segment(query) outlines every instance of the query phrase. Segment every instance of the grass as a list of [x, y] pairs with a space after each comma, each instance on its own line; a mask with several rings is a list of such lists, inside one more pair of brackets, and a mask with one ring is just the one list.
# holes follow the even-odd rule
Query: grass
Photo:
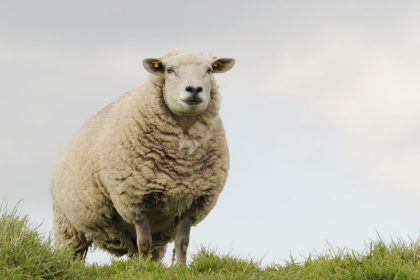
[[50, 237], [41, 235], [36, 228], [30, 226], [27, 216], [20, 217], [15, 210], [7, 211], [2, 207], [0, 211], [0, 279], [149, 279], [291, 279], [370, 279], [374, 280], [387, 279], [420, 279], [420, 245], [418, 241], [413, 241], [409, 244], [401, 242], [393, 242], [386, 244], [381, 240], [371, 243], [363, 253], [348, 251], [332, 251], [313, 257], [308, 257], [304, 262], [297, 262], [292, 259], [284, 265], [274, 265], [263, 268], [256, 262], [244, 260], [227, 255], [219, 255], [212, 251], [203, 249], [195, 256], [188, 267], [168, 267], [164, 265], [142, 260], [137, 258], [125, 261], [114, 261], [108, 265], [86, 265], [79, 261], [73, 259], [69, 253], [62, 251], [54, 250]]

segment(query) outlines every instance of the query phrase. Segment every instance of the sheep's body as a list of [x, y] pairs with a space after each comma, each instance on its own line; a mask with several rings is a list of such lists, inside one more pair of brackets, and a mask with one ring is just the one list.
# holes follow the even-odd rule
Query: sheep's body
[[58, 246], [65, 247], [84, 255], [91, 243], [116, 255], [135, 254], [139, 251], [135, 223], [145, 214], [150, 222], [152, 241], [150, 251], [154, 259], [160, 259], [165, 251], [166, 244], [174, 239], [174, 232], [181, 216], [188, 212], [192, 224], [196, 224], [202, 220], [213, 207], [226, 181], [229, 164], [227, 146], [222, 123], [218, 113], [218, 95], [215, 80], [211, 79], [211, 100], [206, 111], [194, 117], [182, 117], [172, 113], [167, 107], [162, 96], [163, 77], [153, 75], [140, 87], [124, 95], [91, 118], [76, 134], [66, 146], [61, 154], [52, 179], [52, 192], [54, 215], [54, 237]]

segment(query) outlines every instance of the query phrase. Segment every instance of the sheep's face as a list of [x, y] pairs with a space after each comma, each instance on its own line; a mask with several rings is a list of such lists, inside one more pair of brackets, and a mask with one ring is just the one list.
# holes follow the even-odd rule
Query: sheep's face
[[220, 73], [225, 72], [232, 68], [234, 64], [234, 59], [226, 58], [216, 59], [208, 58], [199, 54], [188, 52], [182, 52], [176, 55], [169, 56], [163, 59], [158, 59], [150, 58], [143, 61], [144, 68], [153, 74], [163, 75], [165, 81], [163, 92], [163, 96], [166, 104], [171, 111], [178, 115], [194, 115], [204, 112], [207, 108], [211, 98], [211, 90], [213, 73]]

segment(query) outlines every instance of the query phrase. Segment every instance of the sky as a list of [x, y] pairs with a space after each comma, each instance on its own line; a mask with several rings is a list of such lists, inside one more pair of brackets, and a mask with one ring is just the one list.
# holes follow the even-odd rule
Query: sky
[[[19, 201], [19, 213], [28, 214], [33, 225], [41, 223], [40, 231], [51, 233], [52, 213], [49, 186], [53, 166], [64, 143], [89, 117], [127, 91], [141, 84], [149, 74], [141, 67], [141, 60], [147, 57], [158, 57], [173, 49], [184, 48], [208, 52], [220, 57], [234, 57], [237, 63], [231, 71], [217, 76], [222, 102], [221, 112], [230, 148], [231, 166], [228, 181], [215, 208], [205, 220], [192, 230], [189, 252], [193, 254], [202, 246], [224, 253], [260, 261], [264, 264], [281, 263], [293, 256], [298, 259], [333, 248], [346, 248], [362, 251], [369, 242], [378, 238], [411, 240], [419, 237], [420, 195], [420, 43], [420, 1], [259, 1], [155, 1], [0, 1], [0, 199], [12, 207]], [[88, 253], [88, 262], [107, 263], [111, 257], [98, 249]]]

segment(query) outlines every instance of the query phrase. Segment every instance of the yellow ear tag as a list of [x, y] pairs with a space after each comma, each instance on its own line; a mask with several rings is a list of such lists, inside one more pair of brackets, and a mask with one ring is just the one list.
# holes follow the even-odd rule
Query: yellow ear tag
[[159, 67], [159, 63], [160, 62], [156, 61], [154, 62], [153, 63], [154, 67], [157, 68]]

